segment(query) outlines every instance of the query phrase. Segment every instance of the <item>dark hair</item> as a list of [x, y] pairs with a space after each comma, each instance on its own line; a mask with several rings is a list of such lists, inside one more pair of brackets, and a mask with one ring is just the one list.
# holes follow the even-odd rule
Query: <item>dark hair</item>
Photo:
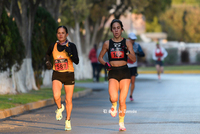
[[123, 29], [124, 31], [123, 26], [122, 22], [118, 19], [113, 19], [110, 25], [110, 30], [112, 30], [112, 25], [116, 22], [117, 22], [121, 25], [122, 31]]
[[57, 34], [59, 28], [64, 28], [67, 34], [68, 32], [68, 31], [67, 27], [63, 26], [59, 26], [56, 31]]

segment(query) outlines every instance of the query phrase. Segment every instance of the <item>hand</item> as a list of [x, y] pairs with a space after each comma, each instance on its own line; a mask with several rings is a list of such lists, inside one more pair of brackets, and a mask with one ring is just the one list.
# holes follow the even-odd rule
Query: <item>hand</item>
[[112, 67], [107, 61], [105, 64], [106, 69], [109, 71], [113, 68]]
[[134, 54], [139, 56], [140, 55], [139, 52], [134, 52], [136, 53]]
[[70, 47], [67, 47], [66, 45], [65, 50], [68, 54], [70, 58], [71, 57], [73, 56], [71, 51]]
[[46, 61], [46, 63], [47, 69], [51, 69], [52, 67], [52, 63], [51, 65], [50, 61]]

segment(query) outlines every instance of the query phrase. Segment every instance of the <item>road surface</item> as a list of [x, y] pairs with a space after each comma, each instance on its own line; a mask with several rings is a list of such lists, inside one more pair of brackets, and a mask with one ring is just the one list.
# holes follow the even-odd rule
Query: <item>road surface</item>
[[[133, 96], [134, 98], [134, 102], [130, 102], [127, 96], [127, 112], [125, 118], [125, 125], [128, 131], [124, 132], [118, 132], [118, 116], [114, 118], [110, 116], [109, 111], [111, 105], [109, 101], [108, 89], [108, 83], [76, 83], [76, 86], [91, 88], [93, 89], [93, 93], [87, 96], [73, 100], [73, 107], [71, 119], [72, 125], [72, 131], [64, 131], [64, 117], [60, 122], [55, 120], [55, 113], [56, 107], [55, 105], [46, 107], [25, 113], [21, 115], [0, 121], [0, 133], [3, 134], [11, 134], [9, 133], [23, 134], [27, 133], [32, 134], [40, 133], [45, 134], [61, 134], [65, 133], [78, 134], [115, 134], [119, 133], [128, 134], [200, 134], [200, 75], [180, 74], [163, 74], [161, 83], [158, 81], [155, 74], [140, 74], [136, 79], [136, 84]], [[66, 116], [65, 111], [64, 116]]]

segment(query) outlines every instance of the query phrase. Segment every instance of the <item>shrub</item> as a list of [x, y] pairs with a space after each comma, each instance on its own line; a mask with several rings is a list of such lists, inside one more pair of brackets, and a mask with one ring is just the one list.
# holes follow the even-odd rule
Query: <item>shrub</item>
[[185, 63], [189, 63], [189, 52], [186, 50], [185, 50], [181, 52], [181, 62]]
[[164, 59], [164, 63], [168, 65], [173, 65], [177, 63], [178, 55], [178, 49], [176, 48], [167, 48], [166, 51], [168, 52], [168, 56]]
[[15, 64], [19, 70], [25, 56], [24, 52], [25, 50], [24, 43], [23, 45], [22, 39], [20, 35], [15, 21], [13, 21], [11, 17], [8, 17], [5, 9], [4, 9], [1, 16], [0, 23], [0, 71], [6, 71], [9, 67], [11, 70], [11, 67]]
[[200, 52], [198, 52], [196, 56], [196, 62], [199, 63], [200, 63]]

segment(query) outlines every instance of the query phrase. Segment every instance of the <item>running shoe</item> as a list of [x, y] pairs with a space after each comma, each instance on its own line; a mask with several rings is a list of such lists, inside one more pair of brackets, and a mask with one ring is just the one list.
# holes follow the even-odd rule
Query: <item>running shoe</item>
[[119, 131], [126, 131], [126, 129], [124, 125], [124, 122], [120, 122], [119, 125]]
[[58, 121], [62, 119], [63, 115], [62, 117], [62, 113], [64, 110], [64, 105], [62, 104], [60, 109], [58, 109], [55, 111], [56, 115], [56, 120], [58, 120]]
[[130, 101], [134, 101], [135, 100], [131, 97], [133, 96], [130, 96]]
[[66, 120], [65, 123], [65, 131], [69, 131], [73, 128], [71, 128], [71, 124], [70, 120]]
[[117, 106], [112, 106], [110, 110], [110, 113], [112, 117], [116, 117], [117, 115]]

